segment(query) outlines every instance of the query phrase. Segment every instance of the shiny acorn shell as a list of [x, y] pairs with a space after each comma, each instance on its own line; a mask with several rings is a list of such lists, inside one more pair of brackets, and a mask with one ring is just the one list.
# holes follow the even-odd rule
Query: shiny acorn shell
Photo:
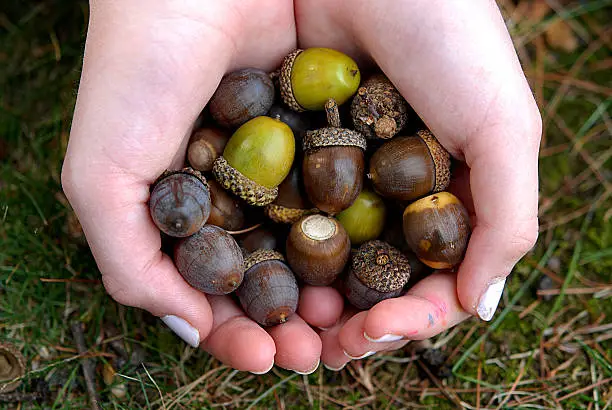
[[231, 293], [240, 285], [243, 279], [243, 266], [244, 258], [240, 248], [232, 236], [222, 229], [213, 225], [205, 225], [202, 229], [192, 236], [182, 239], [176, 244], [174, 252], [174, 262], [179, 272], [192, 287], [209, 294], [220, 295]]
[[230, 136], [225, 130], [213, 127], [197, 129], [192, 135], [188, 146], [187, 157], [189, 163], [193, 169], [203, 172], [207, 172], [211, 171], [215, 160], [221, 155]]
[[175, 237], [186, 237], [194, 234], [207, 222], [211, 209], [211, 202], [209, 190], [206, 180], [199, 172], [189, 168], [178, 171], [165, 171], [152, 186], [149, 202], [149, 210], [154, 223], [165, 234]]
[[260, 227], [256, 229], [243, 235], [241, 239], [240, 238], [240, 243], [243, 249], [250, 253], [260, 249], [266, 249], [273, 250], [278, 249], [277, 237], [271, 230], [264, 227]]
[[245, 261], [244, 281], [236, 292], [244, 311], [252, 319], [263, 326], [272, 326], [286, 322], [290, 316], [294, 314], [297, 309], [299, 294], [298, 285], [294, 275], [285, 263], [282, 255], [276, 251], [264, 250], [258, 250], [249, 255]]
[[0, 345], [0, 394], [12, 392], [20, 386], [21, 380], [13, 381], [11, 380], [24, 376], [26, 372], [26, 362], [23, 356], [17, 347], [17, 346], [7, 342], [2, 342]]
[[447, 188], [450, 182], [450, 155], [439, 143], [429, 131], [419, 131], [416, 136], [408, 137], [397, 137], [383, 144], [374, 154], [371, 159], [368, 177], [371, 179], [373, 187], [382, 197], [403, 201], [411, 201], [429, 194], [441, 191]]
[[275, 92], [273, 83], [269, 75], [260, 69], [252, 68], [246, 68], [225, 75], [210, 100], [209, 109], [213, 118], [220, 126], [228, 128], [236, 128], [253, 118], [265, 115], [273, 105]]
[[218, 226], [229, 231], [235, 231], [240, 229], [244, 225], [245, 217], [240, 201], [235, 197], [226, 192], [215, 180], [208, 181], [210, 192], [212, 206], [210, 215], [207, 222], [209, 224]]
[[359, 195], [350, 207], [339, 213], [336, 217], [348, 233], [350, 241], [353, 246], [359, 245], [367, 241], [377, 239], [382, 233], [385, 226], [386, 212], [386, 207], [384, 202], [380, 196], [369, 190], [362, 190]]
[[265, 211], [267, 216], [275, 222], [280, 223], [292, 224], [305, 215], [318, 212], [308, 200], [301, 181], [301, 166], [294, 166], [288, 175], [278, 188], [278, 195], [274, 202], [266, 206]]
[[456, 196], [447, 192], [438, 192], [414, 202], [405, 209], [403, 216], [403, 227], [407, 243], [411, 249], [423, 263], [435, 269], [448, 269], [457, 265], [462, 261], [468, 242], [471, 231], [469, 215], [465, 207]]
[[294, 223], [288, 236], [286, 246], [286, 254], [289, 265], [297, 277], [308, 284], [318, 286], [326, 286], [331, 284], [344, 270], [350, 256], [351, 245], [348, 235], [342, 226], [337, 220], [321, 215], [309, 215]]

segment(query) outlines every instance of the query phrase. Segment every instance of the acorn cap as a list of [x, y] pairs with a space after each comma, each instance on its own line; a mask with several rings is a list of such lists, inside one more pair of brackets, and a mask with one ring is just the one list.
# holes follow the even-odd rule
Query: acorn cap
[[296, 57], [304, 50], [301, 49], [297, 49], [285, 57], [281, 66], [279, 79], [280, 85], [281, 96], [284, 103], [294, 110], [300, 112], [307, 111], [302, 107], [301, 107], [295, 98], [293, 92], [291, 82], [291, 74]]
[[317, 213], [318, 209], [314, 208], [312, 209], [308, 209], [290, 208], [283, 206], [275, 204], [270, 204], [266, 206], [265, 211], [266, 215], [273, 221], [277, 223], [293, 224], [303, 216], [313, 213]]
[[315, 149], [328, 146], [352, 146], [360, 148], [365, 151], [366, 147], [366, 139], [359, 133], [350, 129], [330, 127], [326, 127], [313, 131], [308, 131], [303, 141], [303, 149], [306, 153]]
[[157, 184], [167, 177], [172, 175], [181, 173], [190, 175], [196, 178], [205, 185], [208, 190], [208, 184], [206, 179], [201, 172], [194, 169], [190, 167], [186, 167], [179, 170], [167, 170], [162, 173], [150, 186], [151, 192]]
[[24, 358], [16, 346], [9, 343], [0, 343], [0, 394], [11, 392], [18, 388], [22, 380], [12, 381], [14, 379], [22, 377], [25, 375], [26, 367]]
[[408, 281], [410, 277], [410, 266], [408, 258], [403, 255], [399, 250], [384, 242], [378, 240], [374, 240], [365, 243], [354, 253], [352, 261], [352, 271], [361, 282], [370, 288], [384, 293], [395, 291], [402, 288]]
[[216, 179], [223, 188], [230, 191], [247, 202], [249, 205], [260, 206], [264, 206], [274, 201], [278, 194], [278, 188], [268, 188], [258, 184], [250, 179], [230, 165], [221, 155], [215, 160], [212, 171]]
[[284, 263], [285, 259], [284, 256], [279, 252], [269, 249], [260, 249], [251, 253], [244, 261], [244, 272], [248, 271], [251, 268], [259, 263], [266, 261], [273, 260], [278, 260]]
[[441, 145], [431, 132], [426, 130], [421, 130], [417, 132], [417, 136], [423, 140], [427, 146], [430, 154], [434, 162], [435, 172], [435, 184], [431, 192], [434, 193], [445, 190], [448, 186], [450, 182], [450, 178], [451, 174], [450, 170], [451, 164], [450, 154]]

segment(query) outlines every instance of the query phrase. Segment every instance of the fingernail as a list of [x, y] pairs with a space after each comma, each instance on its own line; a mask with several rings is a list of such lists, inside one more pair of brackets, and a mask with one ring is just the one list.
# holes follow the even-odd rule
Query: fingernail
[[320, 330], [322, 331], [326, 331], [330, 328], [322, 327], [316, 327]]
[[199, 346], [200, 342], [200, 338], [199, 331], [188, 323], [187, 321], [179, 317], [172, 315], [167, 315], [161, 318], [161, 319], [174, 333], [191, 346], [195, 348]]
[[386, 334], [379, 338], [373, 338], [368, 335], [364, 332], [363, 334], [364, 338], [371, 342], [378, 343], [389, 342], [393, 342], [401, 340], [405, 337], [401, 335], [390, 334]]
[[505, 278], [498, 278], [490, 283], [480, 299], [476, 310], [480, 318], [485, 321], [490, 321], [495, 313], [503, 292], [506, 280]]
[[296, 370], [292, 370], [296, 373], [302, 375], [308, 375], [313, 373], [318, 369], [320, 362], [320, 360], [319, 359], [316, 363], [316, 365], [310, 370], [305, 372], [301, 372]]
[[356, 357], [350, 355], [345, 351], [344, 350], [344, 354], [349, 358], [353, 360], [357, 360], [365, 358], [370, 356], [376, 353], [375, 351], [369, 351], [364, 354], [360, 356]]
[[329, 366], [324, 363], [323, 366], [328, 370], [336, 372], [340, 371], [344, 368], [345, 368], [347, 363], [345, 363], [341, 366], [338, 368], [334, 368], [330, 366]]
[[263, 371], [259, 372], [251, 371], [250, 373], [257, 375], [262, 375], [268, 373], [274, 366], [274, 362], [272, 362], [272, 363], [269, 367], [269, 368]]

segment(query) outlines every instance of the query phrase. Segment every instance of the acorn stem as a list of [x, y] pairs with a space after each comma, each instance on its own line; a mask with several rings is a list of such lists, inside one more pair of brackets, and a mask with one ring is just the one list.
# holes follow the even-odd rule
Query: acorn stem
[[250, 232], [262, 226], [263, 224], [264, 223], [259, 223], [257, 224], [252, 226], [241, 230], [233, 231], [226, 231], [228, 234], [233, 235], [238, 235]]
[[366, 87], [360, 87], [358, 91], [359, 96], [365, 101], [368, 107], [368, 110], [375, 119], [379, 119], [380, 115], [377, 110], [375, 105], [371, 99], [369, 97]]
[[338, 106], [336, 102], [333, 98], [329, 98], [325, 104], [325, 109], [327, 116], [328, 127], [341, 128], [340, 116], [339, 113]]

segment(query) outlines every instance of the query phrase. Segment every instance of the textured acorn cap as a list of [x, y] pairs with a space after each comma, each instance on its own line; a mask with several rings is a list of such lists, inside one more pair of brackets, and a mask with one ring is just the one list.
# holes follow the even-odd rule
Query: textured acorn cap
[[17, 347], [9, 343], [0, 343], [0, 394], [11, 392], [18, 388], [21, 383], [21, 380], [11, 382], [11, 380], [24, 376], [26, 369], [25, 360]]
[[208, 184], [206, 179], [201, 172], [190, 167], [186, 167], [179, 170], [167, 170], [162, 173], [150, 186], [151, 192], [157, 184], [167, 177], [172, 175], [181, 173], [190, 175], [196, 178], [205, 185], [208, 190]]
[[435, 184], [432, 193], [443, 191], [449, 186], [451, 173], [450, 171], [451, 163], [450, 154], [441, 145], [431, 132], [426, 130], [417, 131], [417, 136], [421, 138], [428, 147], [431, 156], [434, 162], [435, 172]]
[[278, 188], [268, 188], [258, 184], [250, 179], [230, 165], [222, 156], [215, 160], [212, 171], [216, 179], [223, 188], [230, 191], [247, 202], [249, 205], [260, 206], [264, 206], [274, 201], [278, 194]]
[[303, 150], [306, 152], [319, 148], [329, 146], [354, 146], [360, 148], [365, 151], [367, 145], [366, 140], [360, 133], [349, 129], [331, 127], [327, 127], [312, 131], [308, 131], [303, 141]]
[[351, 267], [354, 274], [361, 282], [370, 288], [382, 292], [391, 292], [402, 288], [408, 281], [410, 277], [410, 267], [409, 260], [398, 250], [385, 242], [377, 240], [365, 242], [354, 254]]
[[301, 107], [295, 98], [291, 83], [291, 74], [296, 57], [304, 50], [298, 49], [285, 56], [280, 70], [280, 74], [279, 78], [281, 95], [283, 102], [288, 106], [295, 111], [301, 112], [306, 111], [303, 107]]
[[316, 208], [308, 209], [290, 208], [275, 204], [270, 204], [266, 206], [265, 211], [266, 215], [273, 221], [277, 223], [293, 224], [303, 216], [313, 213], [317, 213], [318, 211]]
[[278, 260], [284, 263], [285, 259], [284, 256], [279, 252], [269, 249], [260, 249], [253, 252], [245, 258], [244, 263], [244, 272], [248, 271], [251, 268], [259, 263], [266, 261], [273, 260]]

